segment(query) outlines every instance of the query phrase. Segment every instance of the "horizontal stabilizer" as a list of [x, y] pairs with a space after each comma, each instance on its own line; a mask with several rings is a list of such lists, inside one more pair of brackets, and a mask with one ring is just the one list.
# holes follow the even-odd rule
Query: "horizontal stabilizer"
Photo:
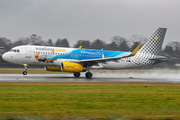
[[149, 58], [149, 60], [158, 61], [168, 61], [170, 60], [166, 57], [162, 56], [158, 56], [155, 58]]

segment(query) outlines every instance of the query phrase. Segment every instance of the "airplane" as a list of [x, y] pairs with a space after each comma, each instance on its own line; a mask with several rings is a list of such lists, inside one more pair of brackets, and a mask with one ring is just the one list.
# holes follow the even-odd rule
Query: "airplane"
[[80, 77], [80, 73], [82, 72], [86, 72], [85, 74], [86, 78], [91, 78], [93, 74], [89, 71], [92, 69], [106, 69], [115, 70], [124, 69], [128, 69], [147, 66], [152, 65], [163, 62], [168, 61], [166, 57], [158, 55], [161, 49], [167, 28], [158, 28], [155, 32], [141, 48], [141, 44], [138, 45], [136, 49], [132, 52], [116, 51], [99, 50], [87, 49], [82, 49], [82, 45], [78, 48], [53, 47], [47, 46], [24, 45], [15, 47], [10, 50], [2, 55], [2, 58], [6, 61], [17, 64], [24, 65], [25, 69], [25, 71], [23, 71], [23, 75], [27, 75], [27, 71], [28, 65], [37, 65], [44, 66], [45, 70], [50, 71], [57, 71], [74, 73], [74, 77]]

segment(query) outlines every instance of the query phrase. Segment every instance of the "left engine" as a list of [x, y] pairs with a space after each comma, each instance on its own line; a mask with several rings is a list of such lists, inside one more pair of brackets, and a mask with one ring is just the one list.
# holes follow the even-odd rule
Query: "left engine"
[[44, 66], [45, 70], [48, 71], [52, 71], [61, 72], [61, 67], [55, 66]]
[[64, 72], [75, 72], [73, 73], [78, 72], [85, 72], [87, 68], [80, 64], [71, 62], [62, 62], [61, 65], [61, 71]]

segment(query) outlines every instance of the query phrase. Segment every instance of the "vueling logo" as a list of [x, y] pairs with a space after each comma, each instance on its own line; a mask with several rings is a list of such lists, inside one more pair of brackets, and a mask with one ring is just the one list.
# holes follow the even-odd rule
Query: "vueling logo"
[[57, 52], [66, 52], [66, 49], [53, 48], [43, 47], [35, 47], [36, 50], [45, 51], [49, 51], [53, 52], [55, 50]]
[[54, 48], [56, 52], [66, 52], [66, 49], [62, 49]]

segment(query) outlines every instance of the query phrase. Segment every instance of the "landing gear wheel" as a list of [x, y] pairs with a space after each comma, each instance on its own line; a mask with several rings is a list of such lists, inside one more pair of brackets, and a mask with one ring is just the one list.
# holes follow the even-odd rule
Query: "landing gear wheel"
[[23, 75], [27, 75], [27, 71], [23, 71]]
[[91, 78], [92, 77], [92, 73], [90, 72], [88, 72], [85, 74], [86, 78]]
[[74, 72], [74, 77], [80, 77], [80, 72], [76, 72], [75, 74]]

